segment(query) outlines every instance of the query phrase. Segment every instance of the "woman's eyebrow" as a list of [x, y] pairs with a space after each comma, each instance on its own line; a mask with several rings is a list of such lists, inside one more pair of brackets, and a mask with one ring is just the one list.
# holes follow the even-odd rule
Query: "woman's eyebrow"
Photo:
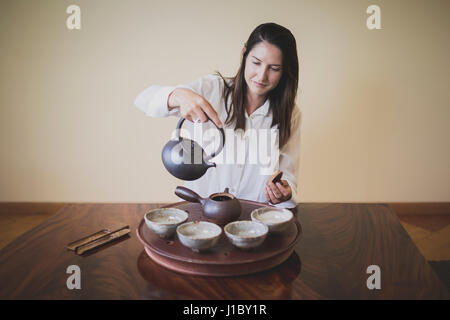
[[[252, 57], [261, 62], [263, 61], [261, 60], [256, 57], [252, 55], [251, 57]], [[270, 64], [270, 66], [281, 66], [281, 64]]]

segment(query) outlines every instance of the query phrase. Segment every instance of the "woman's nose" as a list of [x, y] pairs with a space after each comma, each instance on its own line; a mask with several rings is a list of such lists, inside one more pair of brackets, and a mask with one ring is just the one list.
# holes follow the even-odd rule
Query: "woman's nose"
[[258, 81], [263, 82], [265, 82], [267, 78], [268, 72], [267, 68], [263, 67], [261, 67], [259, 71], [258, 69]]

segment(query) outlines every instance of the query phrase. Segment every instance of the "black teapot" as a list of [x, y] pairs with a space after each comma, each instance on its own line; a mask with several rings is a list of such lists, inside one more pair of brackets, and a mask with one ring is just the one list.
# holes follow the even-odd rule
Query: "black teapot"
[[[173, 176], [182, 180], [195, 180], [203, 176], [208, 168], [217, 166], [215, 163], [207, 162], [221, 152], [225, 143], [225, 134], [223, 129], [219, 127], [213, 122], [216, 127], [221, 133], [221, 140], [218, 149], [210, 155], [206, 155], [204, 150], [198, 143], [193, 140], [181, 137], [180, 134], [180, 130], [185, 118], [181, 118], [178, 123], [176, 129], [176, 135], [174, 139], [167, 142], [162, 151], [162, 160], [165, 167]], [[212, 120], [208, 117], [210, 121]]]

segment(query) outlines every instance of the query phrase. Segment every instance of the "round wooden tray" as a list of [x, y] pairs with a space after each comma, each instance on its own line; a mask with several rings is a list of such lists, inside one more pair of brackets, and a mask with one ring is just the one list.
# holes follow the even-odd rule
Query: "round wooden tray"
[[[207, 252], [197, 253], [181, 244], [176, 235], [170, 239], [162, 239], [147, 228], [143, 218], [137, 229], [137, 236], [143, 245], [148, 256], [161, 265], [174, 271], [187, 274], [209, 276], [233, 276], [254, 273], [269, 269], [282, 263], [292, 254], [296, 243], [300, 240], [302, 232], [301, 227], [297, 219], [283, 234], [269, 234], [262, 245], [252, 250], [242, 250], [235, 247], [230, 243], [223, 232], [217, 244]], [[182, 201], [165, 207], [174, 207], [187, 211], [189, 215], [188, 221], [205, 220], [202, 214], [201, 204]], [[240, 220], [251, 220], [250, 213], [255, 209], [269, 206], [265, 204], [246, 200], [240, 200], [242, 209]]]

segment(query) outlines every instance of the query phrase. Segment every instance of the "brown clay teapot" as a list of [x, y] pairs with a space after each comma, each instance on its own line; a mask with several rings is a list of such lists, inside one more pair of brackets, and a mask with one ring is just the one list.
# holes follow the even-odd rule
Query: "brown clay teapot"
[[197, 202], [202, 205], [203, 215], [206, 219], [219, 225], [223, 225], [236, 220], [241, 216], [241, 206], [239, 201], [236, 197], [229, 193], [229, 189], [225, 188], [224, 192], [211, 194], [208, 198], [202, 198], [194, 191], [182, 186], [178, 186], [175, 191], [175, 194], [179, 197], [190, 202]]

